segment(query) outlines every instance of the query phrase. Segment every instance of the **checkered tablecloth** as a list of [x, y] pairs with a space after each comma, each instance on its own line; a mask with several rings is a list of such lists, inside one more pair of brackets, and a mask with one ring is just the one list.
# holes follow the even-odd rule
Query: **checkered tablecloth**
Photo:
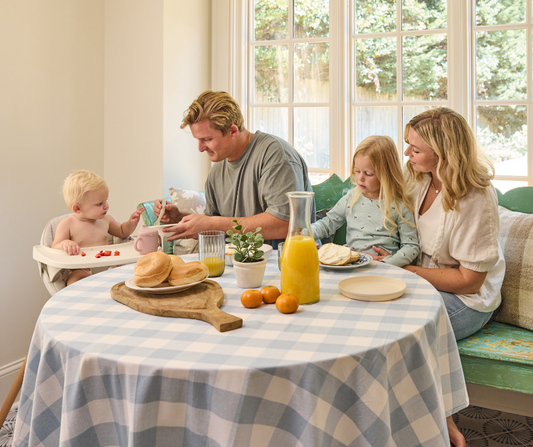
[[[43, 308], [33, 335], [22, 390], [14, 446], [141, 446], [232, 446], [236, 447], [335, 446], [449, 446], [445, 417], [467, 406], [468, 399], [455, 339], [439, 293], [422, 278], [396, 267], [376, 262], [349, 272], [320, 271], [321, 302], [300, 308], [296, 314], [280, 314], [272, 304], [249, 310], [240, 305], [241, 289], [237, 288], [232, 267], [216, 280], [225, 290], [224, 311], [243, 318], [243, 327], [222, 334], [204, 321], [152, 316], [135, 311], [111, 299], [110, 286], [132, 277], [133, 265], [110, 270], [82, 280], [54, 295]], [[342, 278], [355, 275], [378, 275], [402, 279], [407, 285], [406, 293], [398, 300], [374, 303], [351, 300], [340, 295], [337, 285]], [[270, 257], [263, 285], [281, 283], [276, 256]], [[197, 259], [193, 255], [183, 258], [187, 261]]]

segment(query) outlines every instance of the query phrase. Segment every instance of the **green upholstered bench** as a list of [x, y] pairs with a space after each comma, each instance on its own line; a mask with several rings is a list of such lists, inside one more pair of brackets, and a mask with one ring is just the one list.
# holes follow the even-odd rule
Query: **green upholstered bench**
[[[533, 394], [533, 332], [527, 329], [499, 322], [493, 321], [471, 336], [458, 342], [458, 345], [466, 381], [468, 383], [524, 393]], [[533, 214], [533, 187], [523, 187], [511, 190], [503, 195], [498, 191], [498, 197], [499, 205], [512, 211], [529, 214]], [[507, 276], [504, 281], [504, 286]]]

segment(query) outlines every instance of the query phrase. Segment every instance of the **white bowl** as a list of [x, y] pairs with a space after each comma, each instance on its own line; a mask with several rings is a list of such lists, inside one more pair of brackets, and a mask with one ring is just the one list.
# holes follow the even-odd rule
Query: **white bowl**
[[[228, 266], [233, 266], [233, 259], [234, 249], [230, 249], [231, 245], [232, 244], [226, 244], [225, 255], [225, 265]], [[271, 254], [273, 250], [271, 246], [267, 244], [263, 244], [260, 249], [265, 252], [264, 253], [264, 258], [268, 258]]]

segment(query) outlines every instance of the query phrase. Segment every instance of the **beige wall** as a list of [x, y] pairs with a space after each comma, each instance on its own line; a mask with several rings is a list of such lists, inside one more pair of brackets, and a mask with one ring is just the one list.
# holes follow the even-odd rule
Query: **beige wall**
[[72, 171], [83, 167], [104, 175], [103, 145], [104, 37], [103, 30], [104, 0], [16, 0], [0, 0], [0, 201], [3, 210], [0, 228], [2, 243], [0, 258], [0, 403], [2, 403], [21, 363], [27, 352], [35, 323], [42, 307], [49, 297], [39, 276], [36, 263], [32, 258], [32, 246], [38, 244], [43, 227], [51, 218], [68, 212], [61, 195], [62, 180]]
[[[92, 170], [104, 176], [109, 183], [111, 213], [121, 220], [128, 218], [139, 202], [168, 194], [163, 185], [202, 189], [209, 166], [208, 161], [197, 157], [195, 140], [183, 131], [176, 132], [176, 118], [199, 92], [209, 88], [210, 70], [210, 0], [0, 0], [0, 197], [4, 213], [0, 225], [4, 240], [0, 254], [0, 402], [2, 403], [27, 352], [36, 320], [49, 295], [43, 285], [32, 257], [32, 246], [38, 244], [43, 227], [49, 219], [68, 212], [61, 196], [62, 182], [69, 173], [80, 168]], [[166, 168], [168, 157], [182, 160], [175, 170]], [[192, 47], [181, 42], [177, 43], [175, 38], [195, 42]]]

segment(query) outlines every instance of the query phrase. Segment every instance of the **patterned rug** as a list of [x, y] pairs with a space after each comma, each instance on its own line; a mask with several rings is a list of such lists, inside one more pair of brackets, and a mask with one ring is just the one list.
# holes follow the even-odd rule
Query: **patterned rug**
[[[508, 447], [512, 446], [533, 447], [533, 418], [472, 406], [470, 406], [452, 416], [458, 427], [465, 437], [468, 447]], [[0, 430], [0, 447], [11, 447], [17, 412], [18, 403], [16, 403], [9, 413], [3, 426]]]
[[8, 414], [5, 421], [3, 425], [0, 429], [0, 447], [11, 447], [12, 444], [13, 434], [15, 428], [15, 424], [18, 406], [18, 403], [15, 403]]

